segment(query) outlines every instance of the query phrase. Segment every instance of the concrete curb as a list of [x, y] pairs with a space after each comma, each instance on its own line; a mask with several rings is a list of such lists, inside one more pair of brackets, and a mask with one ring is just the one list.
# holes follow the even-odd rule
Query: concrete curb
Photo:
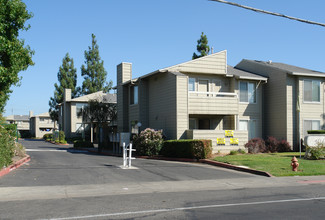
[[207, 159], [200, 159], [199, 162], [208, 164], [216, 166], [222, 167], [239, 171], [246, 172], [253, 174], [258, 175], [269, 177], [273, 177], [272, 175], [267, 172], [255, 170], [253, 169], [242, 167], [237, 166], [225, 163], [220, 162]]
[[24, 164], [30, 161], [31, 159], [29, 155], [26, 155], [25, 157], [18, 161], [14, 164], [13, 164], [8, 167], [4, 168], [1, 170], [0, 171], [0, 177], [1, 177], [5, 175], [18, 168]]

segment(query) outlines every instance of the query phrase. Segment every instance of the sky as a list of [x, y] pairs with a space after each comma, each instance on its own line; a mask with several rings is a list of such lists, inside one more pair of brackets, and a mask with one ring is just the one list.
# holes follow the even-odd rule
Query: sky
[[[28, 10], [35, 15], [26, 23], [32, 25], [28, 31], [21, 32], [19, 37], [36, 52], [32, 58], [35, 64], [19, 74], [22, 78], [20, 87], [12, 87], [13, 92], [6, 106], [4, 115], [28, 115], [30, 110], [36, 115], [49, 111], [48, 103], [54, 92], [54, 83], [58, 83], [57, 74], [65, 54], [69, 53], [74, 60], [74, 64], [77, 69], [78, 79], [77, 84], [81, 86], [83, 79], [81, 75], [81, 65], [85, 63], [84, 53], [91, 44], [91, 33], [95, 34], [101, 58], [104, 62], [104, 66], [108, 74], [107, 81], [112, 80], [116, 86], [116, 66], [122, 62], [132, 62], [132, 79], [156, 70], [191, 60], [196, 49], [197, 41], [203, 31], [207, 36], [210, 46], [214, 47], [214, 52], [227, 50], [227, 64], [234, 66], [243, 59], [250, 59], [285, 63], [323, 72], [325, 72], [325, 27], [317, 26], [259, 13], [220, 3], [204, 0], [67, 0], [23, 0]], [[228, 0], [241, 4], [265, 10], [314, 21], [325, 23], [325, 0]]]

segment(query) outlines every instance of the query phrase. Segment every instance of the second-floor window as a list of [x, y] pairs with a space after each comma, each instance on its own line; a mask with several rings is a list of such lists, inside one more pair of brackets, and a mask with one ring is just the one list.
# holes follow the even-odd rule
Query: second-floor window
[[86, 105], [87, 107], [87, 103], [76, 103], [76, 116], [79, 118], [82, 116], [78, 116], [79, 112], [81, 112]]
[[131, 106], [133, 104], [138, 104], [138, 86], [132, 86], [130, 90], [130, 102]]
[[307, 102], [320, 102], [320, 81], [318, 80], [304, 80], [304, 101]]
[[195, 78], [189, 78], [188, 89], [188, 91], [195, 91]]
[[240, 102], [251, 103], [256, 103], [256, 96], [255, 87], [255, 83], [249, 82], [240, 82]]

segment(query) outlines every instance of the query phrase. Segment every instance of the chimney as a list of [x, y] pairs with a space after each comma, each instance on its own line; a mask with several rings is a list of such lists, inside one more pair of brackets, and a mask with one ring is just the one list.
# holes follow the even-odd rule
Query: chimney
[[117, 66], [117, 128], [118, 132], [124, 132], [128, 131], [128, 93], [129, 95], [128, 87], [123, 86], [122, 84], [132, 79], [132, 64], [130, 63], [125, 63], [123, 62]]
[[117, 86], [123, 83], [132, 79], [132, 63], [130, 63], [122, 62], [121, 64], [117, 65]]
[[71, 89], [69, 89], [65, 88], [64, 91], [64, 102], [70, 101], [71, 99]]
[[29, 113], [29, 117], [30, 119], [33, 115], [33, 111], [30, 110]]

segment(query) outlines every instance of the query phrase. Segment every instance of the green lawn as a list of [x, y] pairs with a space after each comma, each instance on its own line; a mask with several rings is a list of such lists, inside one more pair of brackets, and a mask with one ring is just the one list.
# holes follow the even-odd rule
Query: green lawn
[[[217, 161], [237, 165], [247, 166], [247, 167], [258, 170], [267, 172], [275, 176], [294, 176], [325, 175], [325, 160], [307, 160], [303, 159], [304, 153], [302, 153], [302, 158], [299, 158], [300, 153], [292, 152], [287, 153], [280, 153], [258, 154], [244, 154], [221, 156], [215, 157], [214, 160]], [[297, 157], [299, 165], [298, 172], [292, 171], [291, 160], [293, 156]]]

